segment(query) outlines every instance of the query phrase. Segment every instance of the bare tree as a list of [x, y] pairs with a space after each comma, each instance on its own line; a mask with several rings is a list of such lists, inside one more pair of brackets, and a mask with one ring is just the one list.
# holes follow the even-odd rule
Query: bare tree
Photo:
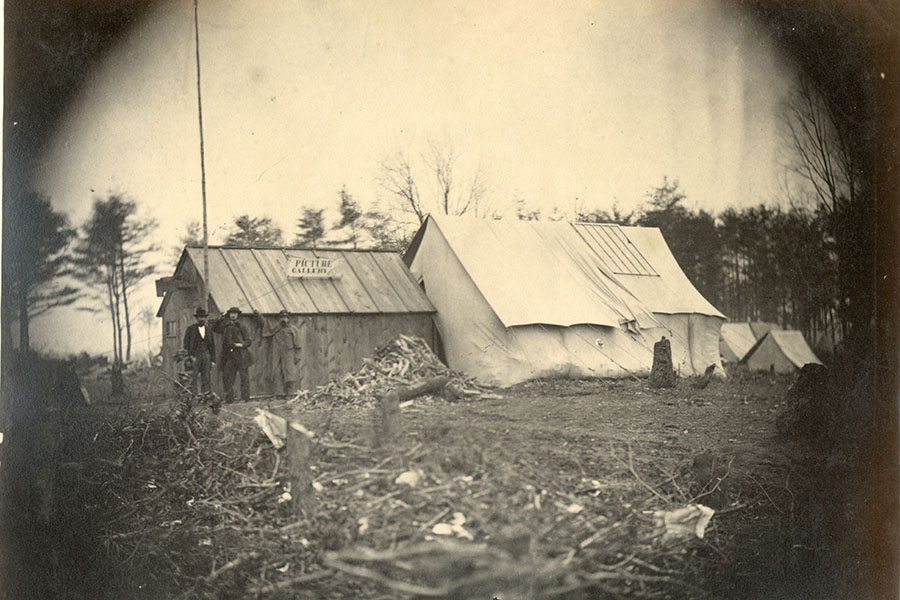
[[418, 188], [413, 177], [409, 160], [404, 153], [400, 152], [392, 157], [386, 158], [381, 162], [377, 182], [395, 201], [396, 206], [404, 213], [415, 215], [421, 225], [424, 221], [426, 212], [422, 205]]
[[817, 92], [808, 78], [801, 77], [798, 86], [789, 96], [786, 123], [790, 144], [794, 152], [793, 160], [789, 162], [788, 168], [811, 185], [819, 205], [833, 215], [839, 208], [840, 201], [853, 201], [858, 194], [858, 181], [853, 168], [852, 156], [833, 115], [823, 97]]
[[826, 234], [833, 238], [837, 264], [835, 288], [838, 292], [837, 304], [845, 335], [852, 330], [864, 335], [871, 329], [874, 309], [874, 250], [872, 233], [875, 229], [873, 140], [859, 120], [841, 109], [846, 106], [830, 92], [814, 85], [811, 80], [801, 77], [796, 88], [790, 95], [785, 114], [785, 129], [793, 156], [787, 168], [808, 183], [817, 207], [827, 218]]
[[442, 143], [430, 140], [427, 153], [421, 155], [420, 172], [430, 173], [433, 185], [424, 187], [427, 193], [421, 193], [411, 162], [405, 153], [401, 152], [382, 161], [376, 179], [381, 188], [388, 193], [394, 206], [406, 215], [414, 215], [420, 224], [429, 212], [451, 215], [473, 214], [478, 217], [493, 217], [497, 214], [493, 207], [485, 204], [486, 189], [485, 174], [479, 165], [470, 178], [461, 177], [459, 163], [460, 156], [450, 141]]

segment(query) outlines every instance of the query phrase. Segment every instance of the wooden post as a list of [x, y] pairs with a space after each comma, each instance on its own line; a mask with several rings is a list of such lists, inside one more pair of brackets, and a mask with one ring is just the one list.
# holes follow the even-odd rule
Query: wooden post
[[650, 385], [653, 387], [675, 387], [676, 383], [676, 378], [673, 366], [670, 341], [663, 336], [660, 341], [654, 344], [654, 350], [653, 361], [650, 378]]
[[395, 389], [380, 399], [376, 420], [375, 431], [375, 447], [383, 447], [392, 444], [399, 436], [401, 428], [399, 402], [400, 404], [400, 395]]
[[286, 429], [286, 449], [288, 458], [291, 488], [292, 505], [295, 511], [301, 511], [309, 517], [316, 506], [315, 493], [312, 484], [313, 480], [310, 465], [310, 440], [306, 434], [296, 429], [288, 421]]

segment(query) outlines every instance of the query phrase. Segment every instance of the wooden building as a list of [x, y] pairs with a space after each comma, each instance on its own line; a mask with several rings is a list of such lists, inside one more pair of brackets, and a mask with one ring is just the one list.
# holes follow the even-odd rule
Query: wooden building
[[[392, 252], [343, 250], [303, 250], [288, 248], [249, 248], [220, 246], [209, 248], [209, 311], [211, 320], [235, 305], [243, 312], [240, 319], [252, 338], [254, 365], [250, 368], [251, 396], [272, 395], [278, 385], [271, 373], [271, 338], [263, 340], [261, 323], [254, 315], [254, 309], [274, 324], [280, 311], [287, 310], [302, 339], [299, 355], [299, 389], [312, 388], [360, 367], [364, 358], [372, 356], [375, 348], [389, 342], [401, 334], [423, 337], [434, 348], [433, 307], [404, 264], [400, 255]], [[176, 369], [174, 354], [182, 348], [184, 331], [194, 320], [194, 311], [201, 305], [203, 262], [203, 248], [190, 246], [183, 251], [173, 276], [157, 280], [157, 295], [163, 298], [157, 314], [162, 320], [164, 368], [171, 374]], [[221, 375], [213, 369], [214, 390], [221, 391]]]

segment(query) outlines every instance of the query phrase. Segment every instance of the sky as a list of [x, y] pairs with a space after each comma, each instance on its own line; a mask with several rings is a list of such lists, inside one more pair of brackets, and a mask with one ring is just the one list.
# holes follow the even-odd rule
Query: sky
[[[563, 3], [501, 0], [452, 4], [433, 1], [362, 2], [200, 1], [199, 21], [207, 202], [211, 243], [222, 242], [237, 215], [271, 216], [292, 240], [302, 208], [327, 208], [326, 218], [334, 218], [342, 185], [365, 207], [388, 205], [377, 180], [380, 161], [403, 151], [417, 170], [431, 140], [455, 148], [457, 180], [464, 182], [480, 169], [485, 185], [485, 201], [502, 210], [519, 198], [546, 214], [553, 210], [635, 208], [664, 177], [679, 180], [689, 207], [713, 211], [776, 201], [784, 174], [780, 114], [795, 72], [770, 37], [749, 18], [712, 0], [574, 1]], [[29, 174], [32, 186], [43, 192], [77, 225], [87, 218], [93, 198], [121, 192], [138, 202], [140, 216], [156, 219], [159, 271], [137, 290], [135, 306], [157, 310], [153, 279], [173, 273], [173, 252], [189, 221], [201, 219], [201, 180], [192, 1], [176, 0], [158, 6], [108, 53], [92, 73]], [[111, 324], [104, 316], [62, 309], [32, 322], [33, 346], [62, 353], [110, 351]], [[154, 348], [161, 338], [159, 323], [135, 329], [136, 349]], [[63, 324], [74, 334], [61, 340], [57, 333]], [[423, 169], [417, 177], [426, 190], [429, 180]]]

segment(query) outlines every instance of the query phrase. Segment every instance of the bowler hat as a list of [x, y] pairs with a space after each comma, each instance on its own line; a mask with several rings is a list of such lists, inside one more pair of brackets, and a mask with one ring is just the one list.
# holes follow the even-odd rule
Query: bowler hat
[[202, 307], [198, 307], [195, 312], [194, 315], [196, 317], [204, 317], [208, 316], [208, 315], [207, 311], [203, 308]]
[[242, 311], [238, 308], [238, 307], [234, 306], [228, 309], [226, 314], [232, 313], [236, 313], [240, 315]]
[[286, 309], [282, 309], [279, 313], [279, 316], [290, 316], [290, 314]]

